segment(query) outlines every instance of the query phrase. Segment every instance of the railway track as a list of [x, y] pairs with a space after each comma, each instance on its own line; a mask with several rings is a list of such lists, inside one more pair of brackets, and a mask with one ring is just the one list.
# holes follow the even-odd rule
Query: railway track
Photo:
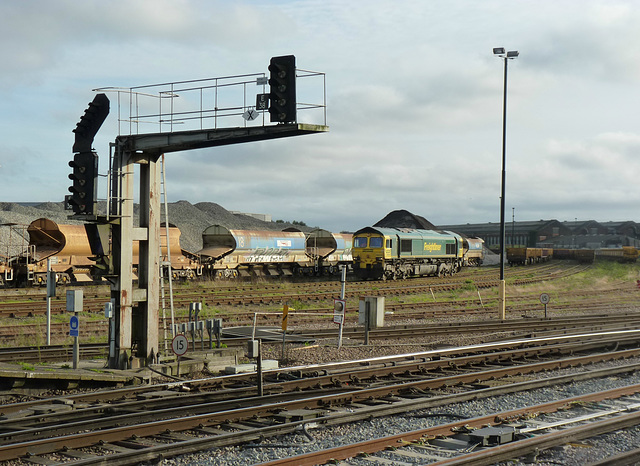
[[[640, 424], [640, 384], [623, 387], [492, 414], [424, 429], [411, 431], [264, 463], [263, 466], [309, 466], [321, 464], [334, 464], [338, 461], [347, 466], [350, 458], [366, 456], [368, 461], [389, 464], [405, 464], [407, 458], [436, 466], [447, 465], [489, 465], [521, 458], [524, 462], [528, 462], [525, 456], [546, 449], [614, 432]], [[617, 457], [612, 464], [634, 464], [639, 450], [633, 450]], [[562, 420], [553, 416], [562, 411]], [[624, 457], [633, 462], [623, 463]]]
[[[0, 461], [24, 458], [31, 462], [87, 464], [133, 464], [218, 446], [232, 445], [303, 429], [310, 424], [327, 426], [447, 404], [585, 379], [615, 375], [621, 379], [640, 370], [640, 332], [626, 331], [530, 340], [518, 340], [443, 350], [266, 371], [263, 396], [256, 396], [255, 374], [210, 378], [184, 382], [63, 396], [2, 405], [0, 423]], [[600, 361], [632, 361], [607, 368], [587, 369]], [[549, 377], [549, 371], [573, 367], [571, 372]]]
[[[628, 329], [640, 329], [640, 313], [620, 313], [613, 319], [608, 315], [578, 315], [550, 319], [536, 318], [528, 318], [512, 319], [508, 321], [482, 320], [461, 322], [457, 321], [439, 323], [387, 326], [370, 330], [368, 337], [373, 341], [413, 341], [422, 341], [427, 345], [430, 337], [433, 345], [441, 345], [455, 337], [462, 335], [482, 336], [483, 341], [494, 341], [509, 336], [514, 336], [533, 338], [542, 336], [567, 335], [578, 333], [615, 330], [623, 328]], [[0, 348], [0, 362], [11, 363], [36, 363], [70, 361], [72, 354], [72, 345], [15, 346]], [[287, 335], [295, 337], [299, 343], [338, 338], [339, 332], [337, 328], [320, 328], [311, 330], [303, 329], [289, 331]], [[251, 337], [251, 333], [235, 327], [223, 329], [221, 342], [225, 347], [244, 346]], [[80, 347], [80, 359], [105, 358], [108, 352], [108, 345], [104, 343], [83, 343]], [[365, 336], [363, 328], [355, 326], [345, 326], [342, 333], [343, 338], [356, 342], [364, 342]], [[106, 322], [93, 322], [96, 332], [107, 332]], [[279, 344], [282, 340], [280, 329], [272, 329], [273, 341]], [[68, 323], [55, 325], [54, 329], [60, 333], [68, 332]], [[195, 349], [190, 337], [189, 350], [196, 353], [200, 348], [202, 342], [197, 339]], [[40, 329], [34, 329], [34, 335]], [[205, 344], [208, 349], [208, 339]]]
[[[179, 308], [187, 308], [190, 302], [202, 302], [208, 306], [229, 306], [280, 305], [287, 302], [328, 302], [340, 294], [340, 283], [335, 279], [331, 281], [285, 282], [270, 283], [222, 285], [217, 282], [205, 282], [195, 285], [175, 286], [174, 299], [175, 306]], [[349, 281], [346, 291], [346, 298], [355, 300], [364, 295], [402, 296], [416, 294], [431, 294], [449, 291], [464, 287], [472, 283], [479, 289], [496, 286], [498, 281], [495, 277], [495, 270], [489, 271], [477, 269], [464, 271], [456, 276], [443, 279], [431, 277], [400, 281], [384, 282], [365, 282]], [[38, 316], [46, 314], [46, 291], [37, 289], [3, 290], [0, 294], [0, 317], [9, 317], [13, 318]], [[555, 266], [542, 265], [530, 268], [525, 277], [511, 279], [514, 285], [521, 285], [561, 278], [586, 270], [587, 266], [565, 265]], [[109, 289], [105, 286], [84, 287], [84, 307], [88, 313], [102, 313], [105, 303], [109, 301]], [[51, 309], [53, 314], [62, 314], [66, 312], [66, 299], [60, 292], [51, 302]]]
[[[252, 325], [255, 318], [260, 325], [279, 325], [281, 321], [280, 307], [284, 302], [299, 305], [305, 317], [299, 318], [294, 310], [290, 314], [289, 322], [292, 327], [324, 322], [333, 311], [333, 299], [339, 295], [339, 284], [330, 282], [285, 283], [262, 283], [252, 286], [243, 284], [215, 286], [175, 293], [183, 298], [175, 299], [176, 323], [187, 321], [186, 310], [189, 302], [200, 301], [206, 305], [200, 318], [205, 320], [208, 316], [222, 317], [225, 326]], [[481, 319], [494, 318], [497, 296], [491, 289], [479, 288], [471, 278], [481, 279], [489, 274], [486, 270], [476, 269], [468, 272], [468, 278], [456, 277], [457, 282], [447, 283], [432, 278], [391, 282], [355, 282], [348, 285], [353, 288], [347, 295], [347, 322], [356, 318], [359, 296], [368, 295], [385, 295], [386, 322], [390, 325], [401, 320], [466, 318]], [[6, 294], [0, 297], [0, 313], [13, 316], [0, 329], [2, 340], [6, 345], [21, 346], [27, 341], [44, 343], [44, 322], [38, 317], [14, 317], [23, 316], [39, 316], [45, 313], [45, 296], [41, 293], [27, 297], [13, 290], [5, 290]], [[595, 314], [624, 312], [637, 307], [639, 291], [633, 284], [621, 282], [605, 288], [563, 293], [559, 296], [552, 293], [551, 315], [573, 314], [577, 306], [581, 312], [591, 312]], [[106, 320], [100, 317], [107, 298], [97, 287], [87, 287], [85, 303], [100, 311], [81, 313], [80, 318], [83, 331], [82, 338], [95, 341], [106, 338]], [[520, 292], [509, 297], [508, 318], [533, 315], [540, 316], [543, 311], [538, 294]], [[65, 306], [60, 298], [54, 309], [53, 324], [54, 343], [61, 344], [68, 342]], [[584, 270], [584, 266], [551, 267], [545, 264], [530, 270], [536, 279], [547, 279], [551, 276], [565, 276], [579, 270]], [[218, 293], [239, 295], [238, 299], [250, 299], [240, 306], [214, 305], [210, 298]], [[291, 286], [295, 291], [316, 287], [315, 299], [301, 301], [304, 292], [290, 294]], [[459, 298], [455, 289], [468, 289], [471, 285], [477, 292], [477, 298]], [[167, 319], [161, 319], [159, 326], [163, 329], [169, 325]], [[253, 306], [246, 302], [262, 302]], [[360, 284], [369, 288], [359, 289]], [[258, 296], [268, 296], [264, 300]]]

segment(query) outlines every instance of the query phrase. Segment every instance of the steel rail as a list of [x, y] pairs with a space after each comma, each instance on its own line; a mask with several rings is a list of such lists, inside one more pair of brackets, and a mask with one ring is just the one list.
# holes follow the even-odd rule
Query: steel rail
[[[464, 427], [477, 428], [489, 425], [498, 425], [504, 420], [514, 420], [530, 414], [555, 412], [574, 403], [585, 402], [595, 402], [632, 395], [640, 392], [640, 384], [639, 384], [573, 397], [551, 402], [446, 424], [353, 444], [264, 463], [261, 466], [308, 466], [346, 459], [362, 454], [373, 454], [388, 448], [393, 448], [426, 438], [438, 436], [447, 436], [457, 429]], [[537, 448], [541, 449], [640, 424], [640, 410], [629, 414], [597, 422], [590, 425], [581, 426], [550, 434], [546, 434], [484, 450], [431, 463], [430, 466], [450, 466], [454, 465], [477, 466], [495, 464], [496, 462], [509, 460], [535, 450]]]
[[[346, 385], [372, 377], [391, 376], [394, 372], [402, 373], [401, 377], [407, 381], [406, 373], [422, 377], [431, 372], [439, 376], [445, 371], [453, 371], [492, 364], [500, 365], [515, 361], [522, 365], [533, 358], [552, 356], [557, 357], [563, 354], [575, 354], [577, 344], [580, 351], [593, 351], [603, 347], [624, 345], [624, 340], [615, 332], [601, 335], [599, 340], [586, 341], [553, 338], [554, 343], [545, 344], [545, 339], [537, 339], [533, 346], [526, 340], [520, 340], [460, 348], [379, 357], [353, 361], [280, 368], [263, 372], [267, 392], [271, 393], [275, 390], [286, 391], [291, 384], [294, 390], [319, 386], [331, 387], [339, 384]], [[0, 411], [5, 415], [21, 411], [26, 412], [43, 404], [58, 403], [78, 405], [84, 403], [106, 403], [113, 400], [123, 400], [135, 396], [139, 398], [152, 396], [147, 394], [163, 393], [165, 397], [170, 390], [187, 389], [191, 391], [215, 390], [222, 398], [224, 391], [244, 384], [244, 394], [236, 388], [234, 392], [236, 397], [251, 396], [255, 380], [255, 373], [218, 376], [162, 384], [139, 386], [103, 391], [66, 395], [58, 398], [28, 401], [2, 405]], [[636, 349], [612, 353], [619, 359], [633, 357]], [[588, 363], [588, 359], [576, 356], [572, 363], [577, 366]], [[179, 391], [175, 396], [180, 396], [185, 403], [190, 396]], [[631, 335], [628, 343], [635, 345], [637, 340]], [[534, 346], [542, 342], [543, 346]]]
[[[139, 443], [132, 443], [131, 448], [136, 447], [136, 452], [131, 450], [102, 457], [95, 457], [74, 462], [76, 466], [93, 464], [116, 465], [130, 465], [142, 461], [157, 461], [168, 457], [196, 452], [205, 449], [235, 445], [296, 431], [308, 424], [308, 420], [292, 421], [286, 425], [263, 427], [243, 432], [221, 433], [202, 427], [195, 430], [203, 434], [215, 434], [213, 437], [183, 440], [178, 443], [163, 445], [151, 444], [144, 447], [144, 439]], [[507, 393], [543, 387], [575, 380], [583, 380], [595, 377], [620, 374], [628, 371], [624, 367], [618, 367], [575, 376], [561, 376], [556, 378], [517, 383], [507, 386], [478, 390], [474, 395], [466, 394], [443, 395], [425, 400], [411, 400], [400, 402], [400, 406], [393, 405], [365, 407], [357, 412], [333, 412], [318, 418], [314, 421], [326, 425], [337, 425], [375, 417], [407, 412], [413, 410], [441, 406], [457, 402], [494, 396], [503, 393]], [[285, 458], [274, 464], [305, 465], [303, 455], [290, 458]], [[431, 435], [450, 435], [449, 424], [438, 433], [434, 431]], [[314, 457], [309, 464], [316, 464], [317, 457], [321, 452], [310, 453]], [[335, 461], [335, 455], [330, 452], [328, 461]], [[492, 416], [487, 416], [487, 421], [493, 421]], [[403, 443], [407, 437], [403, 436]], [[393, 448], [399, 445], [394, 443]], [[105, 445], [107, 450], [110, 445]]]
[[[268, 415], [275, 410], [280, 411], [284, 409], [304, 409], [312, 405], [323, 410], [336, 403], [351, 405], [361, 403], [373, 398], [387, 397], [391, 395], [399, 396], [416, 389], [440, 388], [491, 379], [507, 374], [518, 374], [522, 367], [515, 370], [497, 370], [447, 377], [438, 380], [406, 382], [386, 387], [375, 387], [352, 391], [341, 391], [337, 393], [299, 399], [293, 399], [286, 402], [279, 401], [229, 410], [222, 405], [222, 411], [211, 412], [212, 407], [205, 405], [188, 409], [182, 406], [167, 409], [164, 415], [168, 416], [172, 412], [183, 414], [189, 412], [188, 416], [149, 422], [138, 410], [132, 412], [123, 406], [124, 413], [109, 420], [99, 421], [90, 419], [61, 426], [42, 426], [31, 428], [24, 426], [18, 431], [2, 434], [4, 443], [14, 438], [20, 442], [0, 446], [0, 460], [12, 459], [29, 454], [51, 453], [63, 447], [72, 448], [87, 447], [99, 441], [106, 442], [121, 441], [133, 435], [158, 435], [167, 429], [178, 431], [194, 429], [196, 426], [221, 423], [226, 419], [246, 419]], [[29, 436], [39, 437], [45, 435], [50, 431], [58, 434], [79, 431], [85, 432], [47, 439], [24, 440]], [[158, 409], [148, 414], [153, 418], [163, 414]], [[482, 396], [472, 389], [467, 395], [471, 397]], [[551, 367], [543, 363], [531, 365], [541, 368]], [[95, 429], [103, 426], [102, 430], [87, 432], [86, 429]], [[120, 424], [118, 428], [110, 427], [114, 422]], [[535, 381], [539, 384], [549, 384], [547, 381]], [[396, 405], [396, 409], [407, 410], [406, 404], [401, 409]], [[143, 424], [129, 424], [135, 421]], [[504, 385], [498, 390], [505, 391]], [[81, 412], [75, 414], [81, 417]], [[414, 407], [418, 404], [413, 402]]]

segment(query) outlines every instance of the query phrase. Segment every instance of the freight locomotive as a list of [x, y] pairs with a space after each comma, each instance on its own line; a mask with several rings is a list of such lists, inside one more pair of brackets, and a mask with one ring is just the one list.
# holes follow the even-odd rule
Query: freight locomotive
[[[456, 233], [445, 231], [429, 230], [406, 228], [366, 227], [355, 232], [353, 238], [353, 266], [355, 275], [362, 279], [402, 279], [411, 277], [428, 275], [447, 276], [456, 273], [465, 265], [481, 263], [482, 239], [467, 239]], [[471, 249], [471, 256], [468, 255]]]

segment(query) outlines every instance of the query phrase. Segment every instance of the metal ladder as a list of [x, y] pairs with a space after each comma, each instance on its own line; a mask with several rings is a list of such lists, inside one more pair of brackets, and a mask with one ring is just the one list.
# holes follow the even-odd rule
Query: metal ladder
[[165, 231], [165, 235], [167, 253], [165, 262], [162, 252], [162, 244], [161, 240], [159, 253], [161, 266], [160, 271], [161, 304], [162, 308], [162, 317], [164, 336], [164, 342], [165, 352], [169, 351], [166, 317], [165, 278], [168, 278], [169, 298], [171, 325], [171, 338], [175, 337], [175, 319], [173, 293], [170, 244], [169, 227], [168, 204], [166, 192], [165, 159], [165, 154], [161, 155], [161, 171], [162, 175], [161, 184], [161, 201], [164, 205]]

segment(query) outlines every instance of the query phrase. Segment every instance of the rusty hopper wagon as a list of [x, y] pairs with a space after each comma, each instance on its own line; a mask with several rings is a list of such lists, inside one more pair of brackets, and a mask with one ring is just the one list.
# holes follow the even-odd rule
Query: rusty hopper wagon
[[74, 282], [87, 282], [92, 281], [91, 270], [96, 263], [89, 258], [92, 256], [91, 249], [85, 225], [60, 225], [51, 220], [45, 218], [41, 218], [32, 222], [27, 229], [29, 236], [30, 260], [21, 264], [17, 274], [23, 281], [30, 282], [37, 285], [45, 284], [47, 280], [47, 260], [51, 262], [51, 269], [56, 275], [56, 282], [63, 284]]
[[[91, 231], [92, 225], [77, 225], [59, 224], [49, 219], [41, 218], [32, 222], [27, 229], [29, 236], [28, 252], [20, 255], [21, 259], [14, 269], [14, 281], [18, 286], [47, 284], [47, 261], [51, 262], [51, 269], [54, 273], [58, 284], [93, 282], [97, 280], [97, 271], [95, 258], [89, 239], [95, 236]], [[201, 272], [197, 256], [180, 248], [180, 230], [176, 227], [170, 226], [169, 231], [172, 274], [173, 278], [193, 278]], [[166, 229], [162, 227], [161, 231], [162, 261], [167, 261], [167, 252]], [[134, 242], [134, 262], [133, 267], [135, 272], [138, 259], [138, 245]]]

